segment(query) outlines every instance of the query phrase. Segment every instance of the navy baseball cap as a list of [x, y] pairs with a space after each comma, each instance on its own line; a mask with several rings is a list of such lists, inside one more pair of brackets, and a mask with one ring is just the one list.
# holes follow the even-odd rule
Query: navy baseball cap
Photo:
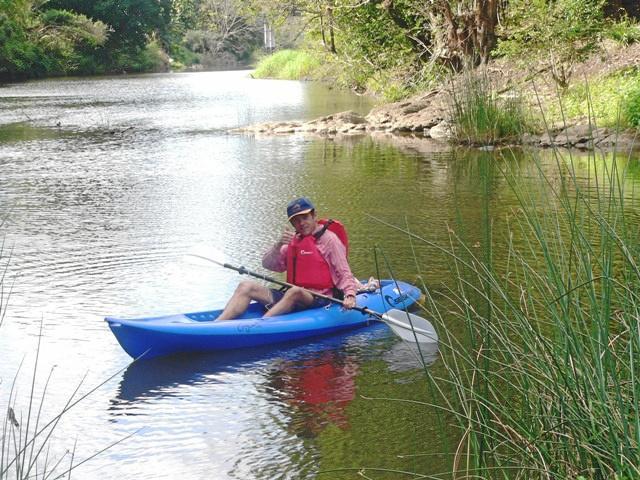
[[301, 197], [291, 201], [287, 206], [287, 215], [289, 221], [295, 216], [308, 213], [316, 209], [313, 204], [307, 197]]

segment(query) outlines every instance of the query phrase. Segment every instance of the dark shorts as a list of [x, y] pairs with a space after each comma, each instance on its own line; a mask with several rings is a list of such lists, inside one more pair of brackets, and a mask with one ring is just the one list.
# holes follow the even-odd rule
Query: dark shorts
[[[326, 307], [332, 301], [321, 298], [314, 296], [313, 302], [308, 306], [304, 307], [300, 306], [296, 306], [293, 311], [301, 311], [309, 309]], [[273, 303], [266, 306], [267, 309], [269, 309], [275, 304], [281, 300], [284, 295], [285, 291], [277, 289], [271, 289], [270, 288], [273, 300]]]

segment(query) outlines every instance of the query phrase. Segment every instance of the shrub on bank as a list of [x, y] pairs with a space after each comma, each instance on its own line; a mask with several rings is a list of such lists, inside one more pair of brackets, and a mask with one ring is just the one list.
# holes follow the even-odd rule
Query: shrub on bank
[[627, 128], [640, 126], [640, 68], [631, 68], [609, 75], [572, 86], [562, 96], [562, 112], [555, 106], [550, 106], [552, 118], [558, 121], [562, 121], [562, 117], [572, 119], [591, 118], [599, 126]]
[[305, 51], [299, 50], [281, 50], [260, 60], [253, 74], [254, 78], [269, 78], [295, 80], [306, 80], [315, 78], [315, 73], [320, 64], [318, 59]]
[[151, 40], [145, 47], [136, 50], [120, 51], [113, 56], [110, 70], [117, 72], [158, 72], [168, 70], [169, 58], [159, 44], [157, 40]]
[[491, 145], [519, 140], [523, 134], [532, 130], [532, 121], [519, 96], [513, 95], [500, 97], [495, 91], [486, 73], [479, 73], [469, 70], [454, 85], [452, 98], [451, 113], [454, 137], [457, 142], [473, 145]]
[[625, 15], [617, 21], [611, 21], [607, 22], [604, 34], [606, 38], [609, 38], [622, 45], [628, 45], [640, 41], [640, 24], [634, 20]]
[[624, 107], [623, 109], [624, 117], [630, 126], [635, 127], [640, 127], [640, 81], [639, 81], [632, 84], [626, 93], [624, 100]]
[[417, 92], [426, 90], [433, 87], [438, 79], [442, 77], [443, 69], [436, 65], [430, 64], [422, 65], [416, 71], [416, 66], [400, 65], [393, 68], [381, 69], [368, 68], [359, 64], [346, 64], [344, 58], [325, 52], [312, 52], [301, 50], [281, 50], [260, 60], [254, 73], [255, 78], [268, 78], [298, 80], [327, 80], [337, 87], [358, 92], [378, 96], [389, 102], [397, 101]]
[[[79, 393], [82, 381], [76, 387], [61, 410], [48, 419], [44, 409], [53, 371], [53, 366], [40, 394], [36, 393], [41, 341], [43, 337], [42, 320], [38, 337], [30, 389], [27, 393], [26, 408], [20, 408], [18, 381], [22, 363], [17, 367], [17, 372], [11, 384], [5, 385], [5, 379], [0, 378], [0, 384], [4, 387], [1, 391], [3, 396], [0, 400], [6, 409], [4, 417], [0, 416], [2, 423], [0, 430], [0, 480], [14, 480], [72, 478], [72, 472], [79, 466], [130, 437], [129, 435], [86, 458], [78, 460], [75, 456], [75, 443], [73, 449], [62, 454], [61, 458], [55, 458], [53, 443], [54, 433], [63, 417], [79, 403], [122, 372], [122, 369], [85, 393]], [[13, 289], [13, 279], [9, 278], [10, 253], [5, 250], [4, 237], [0, 235], [0, 339], [10, 294]], [[3, 226], [9, 216], [0, 216], [0, 230]]]

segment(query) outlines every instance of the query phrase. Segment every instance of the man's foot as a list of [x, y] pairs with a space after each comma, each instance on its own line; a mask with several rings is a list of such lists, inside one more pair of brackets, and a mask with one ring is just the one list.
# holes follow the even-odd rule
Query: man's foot
[[378, 280], [373, 277], [370, 277], [366, 284], [365, 284], [358, 290], [361, 292], [373, 292], [379, 289], [380, 285]]

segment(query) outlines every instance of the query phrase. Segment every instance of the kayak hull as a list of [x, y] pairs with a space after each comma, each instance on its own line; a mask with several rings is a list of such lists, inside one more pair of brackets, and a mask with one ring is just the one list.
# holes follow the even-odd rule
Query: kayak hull
[[[315, 336], [321, 336], [365, 325], [374, 318], [356, 311], [344, 309], [335, 303], [322, 308], [306, 310], [269, 318], [263, 318], [264, 309], [260, 304], [252, 303], [246, 313], [240, 319], [229, 321], [214, 321], [223, 310], [217, 310], [144, 318], [127, 318], [106, 317], [105, 320], [123, 349], [133, 358], [150, 358], [184, 352], [209, 352], [254, 347], [277, 343], [293, 341]], [[357, 294], [357, 305], [383, 314], [390, 309], [406, 309], [419, 300], [421, 293], [417, 288], [403, 282], [381, 281], [381, 288], [375, 292]]]

